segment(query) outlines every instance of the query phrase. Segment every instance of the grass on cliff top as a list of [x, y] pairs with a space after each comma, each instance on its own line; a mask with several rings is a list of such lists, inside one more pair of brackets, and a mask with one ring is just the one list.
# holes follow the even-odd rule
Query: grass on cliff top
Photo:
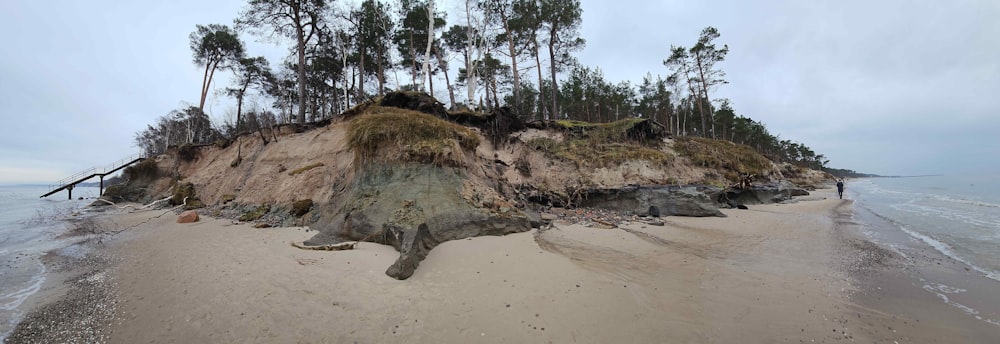
[[726, 177], [731, 180], [738, 177], [739, 173], [748, 173], [763, 175], [772, 168], [772, 162], [760, 154], [751, 147], [726, 141], [695, 137], [681, 137], [676, 139], [674, 149], [681, 155], [687, 157], [695, 164], [703, 167], [727, 170]]
[[468, 128], [416, 111], [387, 107], [371, 106], [365, 109], [365, 113], [352, 121], [348, 130], [348, 143], [354, 150], [357, 158], [362, 164], [376, 161], [387, 162], [413, 162], [440, 165], [460, 165], [462, 150], [471, 151], [478, 146], [479, 140], [475, 133]]
[[[574, 139], [585, 139], [596, 145], [615, 142], [632, 141], [645, 143], [650, 139], [654, 139], [655, 143], [659, 143], [659, 137], [655, 126], [649, 123], [648, 119], [636, 118], [630, 118], [608, 123], [594, 123], [570, 120], [561, 120], [553, 121], [556, 125], [569, 134]], [[646, 125], [645, 127], [639, 128], [634, 128], [639, 125]]]
[[658, 167], [664, 167], [673, 161], [675, 157], [664, 151], [636, 144], [613, 142], [594, 143], [590, 140], [577, 139], [558, 142], [549, 138], [537, 138], [529, 140], [526, 144], [535, 149], [543, 152], [551, 158], [573, 162], [580, 167], [594, 167], [599, 168], [613, 167], [628, 161], [647, 161]]

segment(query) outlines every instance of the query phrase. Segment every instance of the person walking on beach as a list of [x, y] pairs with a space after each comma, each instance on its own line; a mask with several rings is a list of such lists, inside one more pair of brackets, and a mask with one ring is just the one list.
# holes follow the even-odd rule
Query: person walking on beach
[[844, 188], [845, 188], [843, 179], [839, 179], [836, 184], [838, 192], [839, 198], [841, 199], [843, 198], [843, 194]]

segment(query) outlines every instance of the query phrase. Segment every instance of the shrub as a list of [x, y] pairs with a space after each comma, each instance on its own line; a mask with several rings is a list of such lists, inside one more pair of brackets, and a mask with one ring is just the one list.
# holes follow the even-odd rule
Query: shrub
[[612, 167], [628, 161], [647, 161], [657, 166], [666, 166], [674, 160], [675, 156], [661, 150], [648, 147], [639, 144], [614, 142], [592, 143], [588, 140], [577, 139], [560, 142], [547, 138], [535, 138], [526, 142], [528, 146], [543, 152], [551, 158], [574, 162], [579, 166], [596, 167]]
[[138, 163], [125, 168], [123, 171], [123, 175], [130, 181], [145, 180], [153, 180], [159, 177], [159, 170], [155, 159], [147, 158]]
[[313, 206], [313, 201], [310, 199], [304, 199], [293, 202], [291, 207], [290, 214], [296, 217], [300, 217], [304, 215], [310, 211]]
[[681, 155], [689, 158], [693, 163], [703, 167], [727, 170], [736, 174], [727, 173], [725, 177], [731, 181], [738, 181], [740, 174], [751, 173], [765, 176], [772, 165], [771, 161], [758, 153], [751, 147], [725, 141], [694, 137], [682, 137], [677, 139], [673, 148]]
[[251, 210], [244, 213], [239, 219], [239, 221], [248, 222], [255, 221], [259, 219], [265, 215], [270, 211], [270, 205], [266, 204], [263, 204]]

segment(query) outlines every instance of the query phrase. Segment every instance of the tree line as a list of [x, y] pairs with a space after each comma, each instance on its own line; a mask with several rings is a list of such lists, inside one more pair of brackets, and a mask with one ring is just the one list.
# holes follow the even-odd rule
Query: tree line
[[[587, 44], [580, 34], [583, 10], [579, 0], [465, 0], [451, 18], [433, 0], [363, 1], [355, 5], [329, 0], [249, 0], [230, 26], [222, 24], [197, 25], [189, 37], [194, 63], [204, 70], [199, 106], [172, 111], [136, 135], [136, 143], [150, 154], [160, 153], [170, 144], [203, 143], [257, 130], [276, 123], [303, 123], [330, 118], [357, 104], [394, 90], [412, 90], [445, 95], [451, 108], [486, 111], [505, 106], [526, 120], [568, 119], [595, 122], [607, 122], [627, 118], [651, 118], [665, 125], [673, 135], [696, 135], [750, 145], [774, 160], [816, 168], [824, 167], [827, 160], [801, 143], [789, 142], [769, 133], [764, 124], [736, 113], [728, 99], [712, 99], [713, 92], [727, 82], [721, 64], [730, 49], [715, 42], [722, 36], [716, 28], [706, 27], [690, 47], [672, 45], [664, 49], [665, 76], [648, 73], [640, 83], [607, 81], [600, 68], [581, 65], [573, 55]], [[236, 100], [235, 121], [213, 125], [205, 120], [204, 105], [216, 72], [233, 73], [233, 82], [224, 93]], [[263, 57], [248, 56], [240, 34], [281, 38], [290, 43], [288, 58], [274, 66]], [[269, 100], [269, 109], [256, 108], [244, 115], [245, 98], [252, 93]]]

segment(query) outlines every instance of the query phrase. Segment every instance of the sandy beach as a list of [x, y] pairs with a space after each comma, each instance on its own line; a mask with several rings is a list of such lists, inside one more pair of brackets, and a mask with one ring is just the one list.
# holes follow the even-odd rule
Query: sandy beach
[[[366, 242], [349, 251], [306, 251], [289, 245], [313, 236], [304, 228], [256, 228], [229, 220], [205, 218], [193, 224], [177, 224], [173, 215], [152, 218], [162, 210], [112, 216], [116, 228], [134, 226], [106, 247], [116, 259], [108, 265], [106, 291], [116, 313], [97, 339], [113, 343], [236, 342], [267, 343], [589, 343], [625, 342], [642, 343], [900, 342], [983, 342], [997, 333], [995, 328], [943, 313], [943, 304], [935, 305], [930, 297], [870, 289], [904, 278], [885, 273], [893, 255], [850, 234], [850, 201], [837, 199], [831, 190], [820, 190], [796, 203], [753, 206], [748, 210], [725, 210], [726, 218], [664, 218], [664, 226], [634, 222], [620, 228], [602, 229], [558, 222], [551, 228], [498, 237], [481, 237], [444, 243], [434, 249], [409, 280], [398, 281], [383, 273], [398, 255], [391, 247]], [[886, 295], [911, 297], [926, 308], [892, 313], [880, 304]], [[11, 336], [12, 343], [27, 337]]]

